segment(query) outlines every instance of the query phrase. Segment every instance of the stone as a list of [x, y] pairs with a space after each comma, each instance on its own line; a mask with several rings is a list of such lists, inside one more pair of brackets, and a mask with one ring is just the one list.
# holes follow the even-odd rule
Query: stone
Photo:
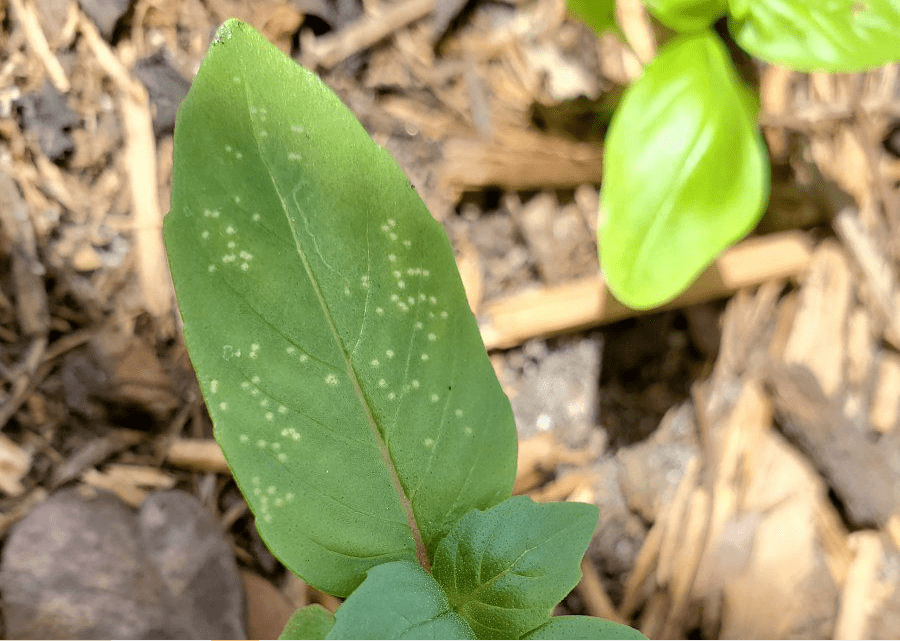
[[520, 438], [526, 439], [539, 432], [553, 431], [560, 441], [571, 447], [583, 446], [590, 438], [592, 432], [599, 429], [596, 424], [599, 408], [599, 374], [603, 341], [598, 337], [589, 337], [561, 345], [540, 358], [536, 366], [527, 368], [513, 385], [518, 392], [510, 398]]
[[178, 108], [190, 89], [190, 82], [171, 66], [167, 57], [162, 50], [152, 55], [136, 62], [134, 66], [134, 73], [146, 87], [149, 99], [154, 108], [153, 121], [154, 133], [157, 138], [174, 132], [176, 117]]
[[212, 517], [194, 496], [178, 490], [152, 493], [136, 513], [112, 494], [68, 487], [52, 495], [11, 529], [0, 560], [0, 600], [8, 638], [244, 638], [243, 601], [240, 578], [232, 552]]
[[53, 87], [49, 82], [45, 82], [43, 88], [38, 92], [27, 94], [15, 102], [21, 117], [22, 126], [26, 133], [36, 138], [43, 153], [50, 159], [56, 162], [62, 162], [74, 153], [74, 142], [71, 135], [72, 130], [80, 125], [81, 119], [69, 106], [65, 96]]

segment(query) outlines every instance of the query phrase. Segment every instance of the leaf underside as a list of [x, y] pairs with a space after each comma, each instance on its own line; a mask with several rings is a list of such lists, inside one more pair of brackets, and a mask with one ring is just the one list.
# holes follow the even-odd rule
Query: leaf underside
[[488, 508], [509, 496], [515, 473], [516, 434], [510, 406], [496, 379], [466, 300], [449, 242], [393, 159], [373, 142], [340, 100], [313, 74], [295, 64], [246, 24], [230, 19], [219, 31], [178, 114], [171, 210], [165, 220], [165, 238], [188, 348], [221, 446], [269, 548], [288, 568], [322, 591], [346, 597], [375, 565], [400, 559], [426, 564], [437, 542], [458, 518], [473, 508]]

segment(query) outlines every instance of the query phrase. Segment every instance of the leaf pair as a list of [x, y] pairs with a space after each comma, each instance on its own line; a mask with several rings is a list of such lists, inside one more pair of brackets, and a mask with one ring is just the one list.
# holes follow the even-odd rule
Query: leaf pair
[[323, 637], [518, 637], [528, 633], [600, 630], [635, 635], [628, 627], [550, 620], [552, 607], [579, 581], [579, 565], [597, 520], [596, 507], [580, 504], [538, 505], [523, 497], [509, 499], [516, 465], [516, 433], [510, 406], [496, 379], [466, 300], [449, 241], [391, 157], [374, 143], [340, 100], [311, 73], [297, 66], [245, 24], [230, 19], [219, 31], [178, 114], [171, 212], [165, 220], [165, 238], [188, 346], [222, 449], [270, 550], [291, 570], [317, 588], [348, 599], [334, 618], [315, 606], [299, 611], [284, 634]]
[[[634, 308], [651, 308], [675, 298], [726, 247], [743, 237], [758, 222], [768, 198], [769, 166], [765, 147], [755, 125], [758, 108], [737, 76], [723, 44], [709, 26], [727, 14], [730, 31], [738, 45], [762, 59], [802, 70], [853, 71], [872, 67], [900, 58], [900, 0], [820, 0], [644, 0], [647, 7], [663, 24], [684, 34], [667, 43], [625, 94], [612, 122], [606, 142], [599, 239], [601, 265], [610, 290], [622, 302]], [[615, 0], [570, 0], [569, 7], [596, 31], [615, 30], [614, 13]]]

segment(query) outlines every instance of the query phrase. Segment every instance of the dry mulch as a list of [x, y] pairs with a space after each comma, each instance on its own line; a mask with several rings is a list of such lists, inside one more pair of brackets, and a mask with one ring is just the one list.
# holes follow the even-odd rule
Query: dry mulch
[[[310, 601], [338, 605], [287, 574], [265, 549], [222, 460], [182, 343], [160, 232], [170, 188], [173, 114], [217, 26], [232, 15], [248, 21], [332, 86], [377, 140], [394, 154], [454, 243], [466, 287], [497, 371], [514, 405], [522, 438], [517, 490], [542, 500], [583, 500], [601, 506], [601, 523], [583, 566], [586, 577], [561, 608], [629, 621], [651, 637], [900, 637], [900, 323], [897, 270], [900, 253], [900, 83], [896, 64], [864, 75], [801, 74], [770, 65], [748, 66], [761, 92], [763, 129], [774, 166], [769, 211], [752, 238], [725, 253], [697, 283], [664, 311], [639, 317], [607, 296], [597, 267], [595, 238], [604, 128], [614, 96], [641, 69], [632, 52], [567, 17], [563, 0], [525, 2], [136, 0], [131, 3], [14, 0], [0, 9], [0, 502], [0, 536], [56, 489], [76, 484], [109, 490], [135, 506], [153, 489], [178, 487], [195, 494], [218, 519], [245, 573], [250, 598], [251, 638], [276, 636], [285, 614]], [[647, 58], [656, 45], [647, 19], [631, 1], [619, 3], [633, 50]]]

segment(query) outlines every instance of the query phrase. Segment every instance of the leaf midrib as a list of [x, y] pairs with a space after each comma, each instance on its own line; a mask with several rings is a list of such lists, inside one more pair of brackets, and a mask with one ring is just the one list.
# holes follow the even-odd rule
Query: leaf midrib
[[[260, 146], [260, 137], [257, 133], [256, 121], [250, 109], [249, 87], [246, 81], [241, 82], [253, 140], [256, 146], [257, 155], [265, 168], [274, 191], [278, 198], [287, 222], [291, 230], [295, 248], [315, 294], [334, 340], [346, 365], [346, 371], [362, 407], [383, 461], [388, 470], [391, 483], [405, 512], [415, 545], [417, 561], [427, 572], [431, 571], [429, 560], [414, 513], [410, 499], [405, 492], [387, 446], [378, 427], [376, 419], [363, 391], [348, 351], [341, 338], [331, 311], [326, 302], [319, 283], [311, 267], [298, 235], [298, 231], [290, 215], [290, 210], [284, 195], [280, 190], [269, 162]], [[243, 68], [246, 77], [247, 69]]]

